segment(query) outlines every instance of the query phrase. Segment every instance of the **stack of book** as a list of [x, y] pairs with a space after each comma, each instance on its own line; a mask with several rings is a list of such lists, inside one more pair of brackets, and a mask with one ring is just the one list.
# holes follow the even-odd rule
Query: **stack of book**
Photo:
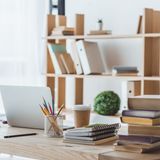
[[142, 98], [129, 98], [128, 100], [128, 104], [129, 110], [124, 110], [122, 113], [121, 121], [128, 124], [128, 135], [119, 135], [119, 139], [115, 145], [114, 146], [115, 150], [121, 151], [134, 152], [142, 153], [156, 151], [154, 150], [160, 149], [160, 106], [157, 101], [160, 101], [159, 99], [145, 98], [140, 97]]
[[105, 70], [98, 45], [99, 44], [95, 42], [83, 41], [85, 40], [81, 40], [71, 43], [71, 47], [69, 55], [68, 53], [67, 53], [65, 45], [61, 44], [56, 44], [48, 43], [48, 47], [50, 55], [54, 69], [56, 74], [83, 74], [83, 73], [88, 75], [89, 74], [101, 74], [105, 72]]
[[110, 30], [91, 30], [88, 35], [108, 35], [112, 34], [112, 31]]
[[115, 76], [137, 76], [138, 72], [138, 71], [137, 67], [131, 66], [114, 66], [112, 69], [112, 75]]
[[115, 145], [114, 146], [115, 150], [120, 151], [132, 152], [141, 153], [146, 153], [155, 151], [160, 149], [160, 137], [156, 136], [152, 136], [136, 135], [119, 135], [119, 139]]
[[[145, 118], [145, 123], [147, 122], [153, 125], [144, 125], [142, 124], [138, 125], [133, 123], [128, 125], [128, 133], [131, 134], [149, 135], [159, 136], [160, 134], [160, 114], [160, 99], [157, 95], [157, 97], [150, 97], [152, 96], [146, 97], [141, 97], [137, 96], [139, 97], [130, 97], [128, 100], [128, 105], [131, 111], [132, 110], [137, 110], [141, 113], [141, 117]], [[135, 112], [138, 112], [136, 111], [132, 111], [132, 113], [133, 115], [133, 112], [136, 113], [137, 116], [139, 114]], [[127, 111], [124, 111], [124, 115], [126, 113]], [[140, 113], [139, 115], [140, 117]]]
[[65, 45], [61, 44], [56, 44], [48, 43], [48, 48], [50, 55], [54, 68], [56, 74], [75, 74], [76, 72], [73, 60], [70, 54], [67, 53]]
[[63, 26], [59, 26], [54, 28], [53, 29], [51, 34], [52, 36], [57, 35], [74, 35], [74, 28], [70, 27]]
[[98, 124], [90, 125], [86, 127], [77, 128], [69, 130], [66, 131], [64, 135], [64, 140], [62, 140], [66, 143], [74, 143], [81, 144], [96, 145], [105, 143], [116, 140], [117, 138], [117, 132], [120, 126], [118, 123], [114, 123], [116, 124]]

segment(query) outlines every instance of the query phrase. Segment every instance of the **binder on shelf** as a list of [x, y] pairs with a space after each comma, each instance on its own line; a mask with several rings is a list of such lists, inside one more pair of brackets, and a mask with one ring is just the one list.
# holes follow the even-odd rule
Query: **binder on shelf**
[[74, 40], [71, 44], [71, 54], [73, 61], [74, 59], [74, 64], [76, 71], [76, 73], [80, 75], [81, 74], [83, 74], [83, 72], [79, 57], [78, 52], [77, 45], [76, 47], [76, 43]]
[[84, 73], [85, 74], [101, 74], [105, 71], [104, 68], [100, 53], [98, 46], [99, 45], [95, 42], [91, 42], [81, 40], [76, 42], [77, 47], [79, 56], [82, 66]]
[[128, 93], [128, 97], [135, 96], [137, 96], [141, 94], [141, 81], [130, 81], [129, 80], [127, 89]]
[[54, 64], [55, 74], [65, 74], [66, 72], [62, 63], [61, 64], [61, 59], [58, 57], [62, 54], [65, 54], [66, 53], [66, 49], [65, 45], [58, 44], [54, 44], [48, 43], [48, 48], [52, 62], [53, 66]]

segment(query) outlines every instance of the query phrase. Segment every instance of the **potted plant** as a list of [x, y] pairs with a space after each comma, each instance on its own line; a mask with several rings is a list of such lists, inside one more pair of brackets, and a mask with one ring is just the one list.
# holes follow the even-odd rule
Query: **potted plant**
[[103, 20], [102, 19], [98, 19], [98, 30], [103, 30]]
[[115, 92], [111, 91], [106, 91], [102, 92], [95, 97], [94, 102], [94, 111], [99, 114], [104, 115], [115, 115], [118, 111], [120, 108], [120, 99], [119, 97]]

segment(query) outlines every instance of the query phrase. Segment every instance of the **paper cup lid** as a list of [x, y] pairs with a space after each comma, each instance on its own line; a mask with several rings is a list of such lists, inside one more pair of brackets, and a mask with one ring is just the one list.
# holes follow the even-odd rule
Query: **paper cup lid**
[[91, 106], [87, 105], [74, 105], [72, 109], [72, 110], [76, 110], [81, 111], [91, 110]]

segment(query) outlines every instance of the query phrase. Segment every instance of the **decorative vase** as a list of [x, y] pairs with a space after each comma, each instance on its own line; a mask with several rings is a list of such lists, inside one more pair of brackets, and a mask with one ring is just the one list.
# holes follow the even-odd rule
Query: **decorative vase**
[[100, 23], [99, 21], [98, 26], [98, 30], [103, 30], [103, 23], [102, 22]]

